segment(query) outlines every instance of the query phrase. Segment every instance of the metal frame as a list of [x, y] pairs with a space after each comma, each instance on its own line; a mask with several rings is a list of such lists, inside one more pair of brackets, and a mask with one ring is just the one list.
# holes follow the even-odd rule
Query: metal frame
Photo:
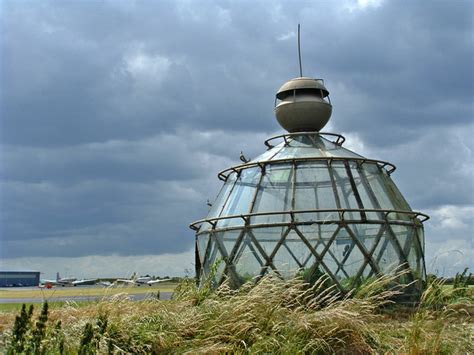
[[314, 135], [325, 136], [336, 137], [336, 140], [331, 142], [339, 146], [343, 146], [341, 145], [346, 141], [345, 137], [339, 134], [332, 133], [326, 132], [297, 132], [295, 133], [291, 133], [275, 136], [268, 139], [263, 143], [270, 149], [276, 146], [271, 144], [268, 142], [278, 139], [282, 138], [284, 141], [286, 146], [289, 143], [287, 138], [291, 138], [295, 136], [316, 136]]
[[[343, 287], [337, 274], [341, 271], [347, 278], [355, 276], [349, 288], [355, 287], [360, 280], [365, 270], [369, 267], [368, 277], [382, 274], [379, 265], [384, 250], [389, 243], [397, 253], [400, 265], [404, 265], [410, 282], [416, 279], [408, 263], [409, 244], [413, 238], [418, 236], [417, 231], [429, 217], [421, 212], [375, 209], [315, 209], [311, 210], [299, 210], [280, 212], [274, 212], [252, 213], [207, 219], [194, 222], [191, 226], [196, 232], [196, 244], [199, 237], [209, 236], [209, 240], [201, 267], [209, 269], [209, 264], [216, 260], [217, 250], [225, 264], [225, 268], [216, 282], [221, 283], [225, 277], [230, 279], [234, 285], [239, 286], [242, 282], [235, 269], [240, 257], [238, 253], [243, 251], [244, 243], [252, 243], [248, 247], [262, 268], [255, 279], [256, 282], [270, 270], [281, 277], [280, 271], [273, 261], [280, 249], [285, 248], [293, 258], [299, 268], [303, 269], [311, 258], [315, 259], [310, 268], [312, 272], [321, 267], [331, 280], [341, 292], [347, 292], [347, 288]], [[269, 255], [260, 244], [269, 240], [262, 240], [256, 237], [252, 231], [270, 227], [285, 227], [284, 232], [276, 239], [270, 240], [276, 244]], [[316, 244], [312, 244], [305, 234], [297, 227], [308, 225], [332, 225], [338, 226], [328, 239], [324, 240], [319, 232]], [[286, 238], [291, 231], [295, 231], [310, 252], [308, 259], [302, 264], [286, 244]], [[368, 250], [354, 231], [352, 227], [358, 225], [380, 225], [379, 229], [376, 234], [372, 245]], [[346, 231], [351, 241], [351, 246], [340, 262], [330, 249], [341, 230]], [[356, 247], [365, 258], [355, 274], [351, 275], [344, 269], [346, 262]], [[252, 217], [266, 216], [289, 215], [291, 220], [287, 222], [251, 224]], [[236, 239], [232, 250], [227, 250], [216, 234], [230, 231], [240, 231], [239, 235]], [[399, 225], [410, 227], [411, 233], [402, 247], [390, 225]], [[298, 215], [332, 212], [336, 215], [338, 219], [304, 220], [297, 220]], [[361, 212], [377, 212], [377, 215], [382, 215], [383, 219], [346, 219], [345, 214], [354, 212], [361, 216]], [[230, 219], [241, 219], [244, 224], [230, 227], [219, 227], [217, 222]], [[385, 236], [384, 245], [380, 254], [375, 258], [374, 253], [383, 236]], [[337, 269], [333, 271], [328, 267], [326, 259], [329, 255], [337, 265]], [[409, 220], [388, 218], [391, 213], [408, 216]], [[200, 231], [200, 227], [207, 222], [213, 227], [211, 229]], [[319, 244], [323, 244], [324, 248], [320, 253], [316, 250]], [[424, 257], [420, 254], [423, 265], [420, 272], [424, 273]], [[210, 255], [212, 249], [214, 255]]]
[[[192, 223], [189, 227], [196, 231], [196, 269], [198, 278], [207, 273], [219, 254], [225, 265], [215, 282], [220, 283], [227, 277], [238, 288], [243, 282], [236, 268], [245, 250], [254, 257], [261, 270], [256, 270], [255, 282], [270, 271], [283, 278], [274, 261], [280, 250], [293, 259], [299, 270], [308, 267], [309, 272], [323, 271], [341, 292], [357, 286], [363, 275], [370, 277], [384, 273], [382, 268], [385, 252], [395, 252], [397, 267], [405, 268], [409, 283], [421, 277], [415, 274], [408, 262], [410, 254], [414, 249], [416, 264], [415, 269], [425, 276], [426, 268], [419, 231], [423, 229], [423, 223], [429, 219], [428, 215], [410, 210], [407, 203], [406, 210], [382, 208], [371, 181], [372, 175], [362, 166], [366, 163], [376, 165], [380, 174], [390, 175], [396, 168], [393, 164], [383, 161], [354, 157], [295, 157], [271, 160], [289, 145], [295, 136], [326, 136], [336, 137], [332, 143], [341, 147], [346, 138], [337, 134], [313, 132], [300, 132], [276, 136], [264, 142], [269, 149], [276, 147], [269, 142], [281, 138], [284, 145], [264, 161], [250, 162], [234, 166], [220, 172], [218, 178], [227, 182], [230, 175], [236, 173], [235, 179], [226, 190], [227, 195], [217, 217], [202, 219]], [[321, 168], [327, 167], [326, 179], [307, 183], [315, 189], [332, 189], [336, 208], [296, 209], [297, 170], [301, 163], [323, 161]], [[285, 186], [286, 211], [274, 211], [256, 212], [262, 185], [269, 167], [276, 167], [286, 165], [289, 173], [288, 178], [273, 183], [271, 179], [268, 188], [278, 194], [278, 186]], [[248, 213], [228, 215], [223, 215], [229, 200], [238, 185], [254, 187], [253, 195], [247, 197]], [[287, 240], [290, 233], [296, 238], [300, 248], [304, 248], [305, 260], [298, 259]], [[260, 176], [249, 185], [242, 177], [242, 170], [260, 167]], [[281, 227], [281, 231], [267, 239], [256, 236], [255, 231]], [[234, 244], [229, 248], [224, 244], [226, 232], [237, 232]], [[346, 245], [341, 258], [336, 257], [333, 246], [339, 244], [342, 239]], [[392, 226], [403, 226], [406, 239], [402, 244]], [[371, 225], [375, 227], [367, 235], [360, 234], [359, 229]], [[312, 225], [317, 228], [309, 235], [303, 231], [303, 227]], [[348, 279], [353, 278], [348, 286], [341, 285], [341, 275]], [[198, 239], [206, 237], [208, 242], [203, 251]], [[337, 227], [333, 231], [325, 230], [329, 224]], [[364, 203], [368, 204], [376, 208], [365, 208]], [[328, 232], [332, 233], [329, 238], [322, 235]], [[359, 208], [343, 208], [343, 206], [356, 206]], [[297, 185], [306, 186], [305, 180]], [[372, 244], [366, 245], [367, 236]], [[354, 255], [362, 258], [354, 261]], [[266, 221], [257, 220], [265, 216]]]
[[[210, 223], [215, 231], [224, 231], [243, 228], [238, 226], [223, 228], [215, 228], [218, 221], [232, 219], [243, 219], [246, 227], [257, 228], [271, 226], [286, 226], [292, 224], [337, 224], [341, 222], [351, 223], [378, 224], [388, 221], [392, 224], [408, 225], [419, 226], [431, 217], [423, 213], [415, 211], [389, 210], [387, 209], [312, 209], [304, 210], [276, 211], [251, 213], [210, 218], [210, 219], [205, 218], [191, 223], [189, 227], [194, 230], [199, 234], [200, 226], [204, 223]], [[251, 217], [265, 216], [268, 215], [290, 215], [292, 222], [282, 222], [266, 224], [258, 224], [252, 225], [246, 221], [250, 221]], [[299, 214], [320, 213], [330, 213], [332, 212], [340, 218], [333, 220], [312, 220], [304, 222], [298, 222], [294, 220], [295, 216]], [[381, 220], [372, 220], [368, 219], [364, 220], [351, 219], [346, 221], [344, 214], [352, 212], [367, 212], [365, 213], [375, 212], [383, 214], [385, 218]], [[387, 216], [393, 213], [411, 216], [412, 223], [402, 220], [388, 219]], [[424, 217], [420, 221], [418, 217]]]
[[389, 176], [396, 170], [396, 166], [388, 162], [384, 161], [371, 159], [351, 157], [352, 158], [344, 157], [307, 157], [303, 158], [290, 158], [278, 159], [260, 162], [251, 162], [234, 166], [224, 170], [218, 173], [218, 178], [223, 181], [226, 181], [229, 175], [234, 172], [239, 174], [242, 170], [254, 167], [260, 167], [263, 171], [267, 165], [287, 164], [291, 164], [305, 162], [322, 161], [326, 161], [330, 163], [330, 164], [334, 161], [350, 162], [351, 161], [355, 162], [360, 165], [363, 165], [365, 163], [372, 163], [376, 164], [381, 168], [390, 167], [386, 170]]

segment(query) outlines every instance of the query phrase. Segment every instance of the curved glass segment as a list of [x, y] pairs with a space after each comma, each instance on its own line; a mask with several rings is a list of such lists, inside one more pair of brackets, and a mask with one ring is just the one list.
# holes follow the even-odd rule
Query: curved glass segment
[[403, 282], [412, 283], [410, 290], [414, 292], [420, 289], [421, 283], [425, 278], [423, 226], [419, 218], [426, 216], [412, 210], [391, 179], [385, 163], [369, 160], [344, 148], [314, 133], [300, 135], [292, 134], [260, 156], [248, 163], [232, 169], [225, 177], [225, 182], [206, 219], [196, 222], [192, 226], [196, 231], [196, 248], [199, 259], [197, 269], [198, 277], [205, 277], [216, 260], [222, 260], [217, 269], [216, 283], [227, 277], [237, 286], [251, 279], [257, 279], [270, 272], [285, 278], [301, 275], [311, 280], [324, 273], [342, 291], [347, 291], [372, 277], [402, 269], [406, 270]]
[[314, 157], [328, 158], [332, 157], [343, 158], [363, 158], [363, 157], [325, 138], [321, 135], [316, 133], [311, 133], [309, 134], [296, 134], [288, 135], [288, 138], [284, 138], [284, 141], [271, 148], [261, 155], [255, 158], [250, 162], [256, 162], [273, 161], [281, 159], [294, 158]]

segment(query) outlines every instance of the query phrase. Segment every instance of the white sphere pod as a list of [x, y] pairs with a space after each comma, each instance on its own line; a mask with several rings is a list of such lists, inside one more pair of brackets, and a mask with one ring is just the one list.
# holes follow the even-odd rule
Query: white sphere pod
[[327, 124], [332, 112], [332, 107], [329, 100], [327, 101], [329, 93], [323, 83], [322, 79], [315, 79], [304, 77], [299, 77], [286, 82], [278, 91], [276, 95], [275, 108], [275, 114], [280, 125], [285, 129], [290, 132], [319, 131]]

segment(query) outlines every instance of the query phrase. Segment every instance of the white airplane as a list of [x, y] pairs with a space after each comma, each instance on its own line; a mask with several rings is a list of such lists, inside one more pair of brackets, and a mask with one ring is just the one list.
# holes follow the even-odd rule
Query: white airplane
[[59, 272], [57, 272], [55, 280], [52, 280], [48, 279], [42, 280], [42, 284], [46, 285], [63, 286], [72, 285], [72, 282], [76, 281], [77, 279], [73, 277], [71, 277], [61, 278]]
[[56, 276], [56, 280], [42, 280], [42, 284], [46, 286], [60, 286], [64, 287], [67, 286], [75, 286], [82, 285], [93, 284], [98, 280], [96, 279], [85, 279], [77, 280], [76, 278], [72, 277], [61, 278], [59, 272], [57, 272]]
[[114, 284], [108, 281], [100, 281], [98, 284], [101, 286], [106, 287], [110, 287], [114, 285]]
[[77, 280], [72, 282], [72, 286], [90, 285], [95, 285], [97, 281], [97, 279], [80, 279], [82, 280]]
[[133, 284], [138, 286], [143, 285], [147, 285], [151, 286], [154, 284], [171, 280], [172, 279], [153, 279], [149, 276], [138, 277], [138, 279], [134, 274], [131, 279], [117, 279], [116, 282], [119, 283], [126, 283]]

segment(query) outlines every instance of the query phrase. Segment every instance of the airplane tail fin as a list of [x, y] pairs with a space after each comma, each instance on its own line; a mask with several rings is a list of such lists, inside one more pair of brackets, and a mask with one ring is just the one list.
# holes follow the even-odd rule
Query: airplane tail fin
[[59, 272], [57, 272], [56, 277], [56, 281], [59, 281], [60, 280], [60, 276]]

